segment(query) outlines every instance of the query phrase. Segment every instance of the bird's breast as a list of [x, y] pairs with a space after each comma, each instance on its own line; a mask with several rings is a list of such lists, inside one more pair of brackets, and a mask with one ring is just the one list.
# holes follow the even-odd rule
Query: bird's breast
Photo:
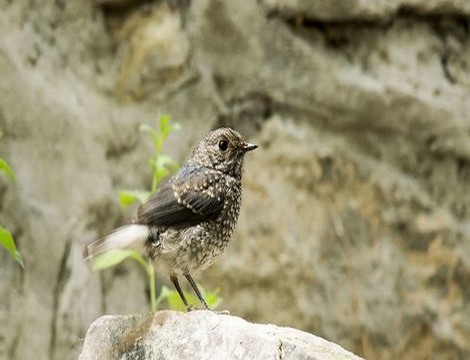
[[207, 224], [207, 231], [211, 234], [206, 245], [210, 250], [211, 256], [215, 258], [225, 249], [229, 242], [237, 222], [241, 205], [241, 185], [239, 181], [231, 180], [227, 180], [225, 185], [227, 186], [225, 195], [224, 206], [220, 214], [214, 220]]

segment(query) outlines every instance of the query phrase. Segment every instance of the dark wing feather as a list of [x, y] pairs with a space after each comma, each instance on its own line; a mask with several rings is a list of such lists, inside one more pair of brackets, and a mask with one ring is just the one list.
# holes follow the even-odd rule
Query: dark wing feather
[[222, 176], [219, 172], [210, 169], [187, 166], [179, 170], [168, 183], [163, 186], [145, 203], [139, 208], [137, 216], [137, 223], [161, 226], [169, 226], [181, 224], [193, 224], [214, 218], [218, 215], [223, 208], [225, 197], [223, 190], [223, 186], [215, 186], [222, 180]]

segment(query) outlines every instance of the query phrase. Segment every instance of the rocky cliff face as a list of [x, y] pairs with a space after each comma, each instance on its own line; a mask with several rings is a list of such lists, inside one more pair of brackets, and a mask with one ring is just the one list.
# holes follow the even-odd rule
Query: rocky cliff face
[[356, 1], [346, 8], [338, 2], [265, 0], [257, 2], [209, 0], [140, 7], [137, 1], [125, 8], [101, 7], [90, 2], [34, 1], [2, 1], [0, 17], [0, 154], [9, 160], [17, 174], [18, 186], [0, 184], [0, 220], [13, 231], [27, 266], [22, 273], [2, 250], [1, 259], [0, 357], [23, 359], [77, 357], [88, 325], [101, 313], [131, 313], [146, 310], [144, 282], [138, 269], [130, 263], [102, 275], [92, 274], [81, 260], [81, 247], [126, 219], [115, 202], [118, 189], [148, 187], [149, 173], [145, 162], [151, 149], [136, 130], [140, 121], [152, 122], [163, 111], [184, 125], [169, 143], [168, 152], [182, 161], [193, 143], [211, 127], [229, 123], [262, 147], [246, 161], [244, 201], [239, 225], [229, 250], [217, 265], [197, 277], [207, 288], [221, 286], [225, 308], [248, 319], [298, 327], [318, 334], [370, 359], [445, 357], [455, 359], [469, 357], [470, 317], [470, 170], [470, 76], [470, 12], [467, 1], [445, 0]]

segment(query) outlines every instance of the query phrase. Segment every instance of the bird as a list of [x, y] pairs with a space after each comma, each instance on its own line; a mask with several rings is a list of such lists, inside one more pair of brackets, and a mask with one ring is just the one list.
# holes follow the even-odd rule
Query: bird
[[209, 309], [191, 274], [205, 269], [212, 265], [227, 247], [236, 225], [241, 207], [243, 166], [245, 155], [259, 146], [249, 143], [236, 131], [228, 127], [221, 127], [209, 132], [195, 145], [187, 162], [138, 208], [136, 216], [132, 222], [119, 227], [103, 238], [88, 245], [84, 252], [85, 259], [91, 259], [112, 249], [135, 249], [148, 256], [153, 266], [164, 271], [169, 277], [187, 310], [192, 310], [180, 286], [178, 277], [184, 276], [191, 286], [204, 309]]

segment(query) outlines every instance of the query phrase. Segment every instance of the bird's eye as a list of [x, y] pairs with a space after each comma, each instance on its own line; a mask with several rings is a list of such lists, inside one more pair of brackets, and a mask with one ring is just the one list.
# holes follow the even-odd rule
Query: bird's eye
[[221, 151], [226, 151], [228, 147], [228, 142], [225, 140], [221, 140], [220, 142], [219, 140], [218, 146]]

